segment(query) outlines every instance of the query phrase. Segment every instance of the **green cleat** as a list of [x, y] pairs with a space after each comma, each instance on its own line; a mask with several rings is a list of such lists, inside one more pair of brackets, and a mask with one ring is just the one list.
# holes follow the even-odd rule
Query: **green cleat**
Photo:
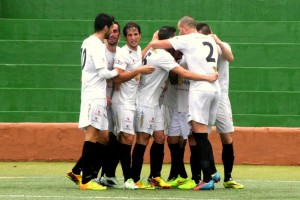
[[194, 189], [197, 185], [194, 180], [190, 180], [192, 179], [188, 180], [183, 184], [178, 186], [179, 189], [183, 189], [188, 190]]

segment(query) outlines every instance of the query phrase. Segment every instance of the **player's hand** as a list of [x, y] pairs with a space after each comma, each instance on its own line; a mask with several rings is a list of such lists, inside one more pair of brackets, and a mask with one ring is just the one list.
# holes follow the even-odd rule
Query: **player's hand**
[[218, 72], [215, 73], [207, 75], [207, 81], [209, 82], [213, 82], [217, 80], [219, 75]]
[[152, 40], [158, 40], [158, 31], [159, 33], [158, 29], [153, 35]]
[[222, 43], [222, 41], [220, 40], [216, 34], [211, 34], [212, 37], [218, 45]]
[[139, 69], [139, 73], [142, 74], [150, 74], [154, 72], [155, 71], [155, 67], [154, 67], [150, 65], [144, 65], [138, 68]]
[[108, 96], [106, 97], [107, 101], [107, 105], [110, 106], [112, 105], [112, 101], [110, 97]]

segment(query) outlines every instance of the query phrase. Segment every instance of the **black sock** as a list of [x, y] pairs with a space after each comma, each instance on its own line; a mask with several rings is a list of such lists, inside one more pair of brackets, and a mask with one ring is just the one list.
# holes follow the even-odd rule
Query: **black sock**
[[95, 161], [95, 159], [96, 143], [91, 142], [89, 141], [85, 141], [83, 146], [82, 157], [82, 184], [84, 184], [88, 182], [92, 179], [93, 169], [93, 164]]
[[126, 182], [130, 177], [131, 158], [131, 151], [132, 145], [122, 144], [120, 144], [120, 160], [123, 173], [124, 177], [124, 182]]
[[[93, 167], [93, 172], [92, 177], [93, 179], [98, 177], [98, 174], [101, 168], [101, 167], [104, 168], [105, 163], [107, 160], [106, 161], [107, 146], [104, 145], [97, 142], [95, 144], [96, 151], [95, 152], [95, 161]], [[104, 169], [102, 169], [103, 172]]]
[[214, 159], [214, 157], [212, 147], [210, 142], [209, 144], [211, 149], [210, 160], [210, 168], [211, 174], [215, 174], [217, 171]]
[[171, 180], [178, 177], [179, 171], [178, 169], [179, 165], [179, 154], [180, 148], [179, 144], [168, 144], [170, 152], [171, 158], [171, 166], [170, 173], [168, 179], [169, 180]]
[[209, 182], [212, 178], [211, 179], [210, 165], [210, 161], [211, 151], [212, 151], [210, 143], [208, 139], [208, 133], [194, 133], [193, 131], [193, 135], [196, 141], [196, 146], [197, 148], [196, 155], [200, 162], [201, 168], [203, 172], [203, 181], [205, 182]]
[[229, 180], [231, 178], [232, 168], [233, 170], [234, 156], [233, 143], [229, 144], [223, 144], [222, 157], [222, 159], [224, 167], [224, 180], [225, 182]]
[[145, 149], [146, 149], [146, 145], [139, 144], [135, 144], [132, 156], [131, 176], [131, 177], [135, 183], [136, 182], [140, 180], [140, 177], [143, 164]]
[[179, 174], [182, 178], [186, 178], [188, 177], [187, 173], [185, 169], [184, 161], [184, 157], [185, 147], [179, 147], [179, 168], [178, 166], [179, 170]]
[[153, 141], [150, 151], [150, 176], [153, 177], [160, 177], [161, 175], [162, 166], [164, 157], [164, 144], [160, 144]]
[[81, 156], [75, 165], [72, 170], [73, 174], [80, 175], [80, 174], [82, 170], [82, 158]]
[[197, 160], [196, 154], [197, 148], [196, 146], [191, 146], [190, 144], [190, 153], [191, 151], [190, 158], [190, 164], [192, 176], [192, 180], [194, 180], [197, 185], [201, 179], [201, 166]]
[[110, 133], [110, 141], [108, 147], [109, 155], [107, 159], [108, 159], [108, 163], [107, 168], [105, 171], [105, 175], [108, 177], [115, 177], [116, 169], [120, 159], [119, 153], [120, 153], [119, 149], [120, 145], [118, 141], [117, 140], [116, 136], [112, 133]]

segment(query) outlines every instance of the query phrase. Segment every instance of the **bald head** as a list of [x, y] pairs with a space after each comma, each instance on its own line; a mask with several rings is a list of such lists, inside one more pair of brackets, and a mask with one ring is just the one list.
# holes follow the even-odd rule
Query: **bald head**
[[178, 26], [186, 26], [192, 28], [196, 28], [196, 24], [195, 20], [191, 17], [187, 16], [185, 16], [181, 18], [178, 23]]

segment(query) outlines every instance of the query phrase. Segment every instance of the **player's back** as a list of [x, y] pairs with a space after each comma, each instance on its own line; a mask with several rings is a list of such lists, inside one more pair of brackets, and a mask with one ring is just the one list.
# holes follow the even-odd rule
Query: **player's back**
[[164, 50], [158, 49], [154, 50], [150, 49], [147, 53], [144, 60], [144, 64], [150, 65], [155, 67], [155, 71], [151, 74], [146, 75], [142, 75], [141, 78], [140, 84], [138, 89], [137, 104], [149, 107], [155, 107], [159, 105], [159, 99], [165, 85], [165, 81], [167, 80], [169, 71], [179, 65], [175, 61], [171, 54]]

